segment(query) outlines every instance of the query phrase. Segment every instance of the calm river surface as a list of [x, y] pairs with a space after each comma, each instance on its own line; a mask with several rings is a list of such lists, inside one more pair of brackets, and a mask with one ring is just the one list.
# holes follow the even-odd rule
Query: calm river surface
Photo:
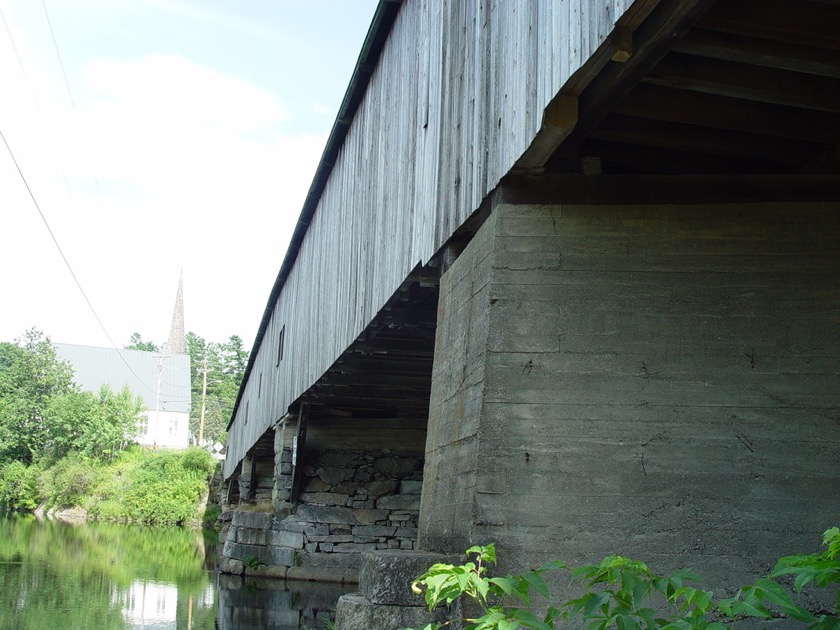
[[213, 533], [92, 523], [75, 526], [51, 521], [40, 522], [30, 515], [0, 515], [0, 630], [112, 630], [135, 629], [162, 630], [235, 630], [321, 628], [345, 588], [338, 586], [218, 576], [215, 567], [216, 540]]

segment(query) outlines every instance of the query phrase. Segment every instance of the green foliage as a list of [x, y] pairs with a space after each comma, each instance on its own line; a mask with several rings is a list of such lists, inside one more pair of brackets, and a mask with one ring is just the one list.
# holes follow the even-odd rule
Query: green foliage
[[[840, 630], [840, 590], [835, 597], [835, 611], [814, 613], [795, 603], [792, 596], [777, 580], [786, 576], [794, 576], [794, 589], [798, 595], [807, 584], [823, 587], [840, 584], [840, 530], [835, 527], [825, 532], [823, 542], [827, 548], [823, 553], [789, 556], [780, 559], [771, 573], [740, 589], [732, 598], [716, 601], [713, 592], [697, 587], [698, 577], [688, 570], [681, 570], [666, 576], [654, 574], [644, 563], [619, 556], [608, 556], [598, 564], [571, 568], [560, 562], [552, 562], [522, 574], [503, 577], [488, 577], [486, 565], [497, 562], [494, 545], [472, 547], [465, 552], [475, 560], [460, 565], [436, 564], [412, 583], [412, 590], [423, 595], [429, 609], [466, 599], [479, 609], [480, 616], [464, 619], [464, 630], [514, 630], [521, 628], [553, 630], [557, 621], [580, 620], [585, 630], [629, 630], [661, 628], [667, 630], [727, 630], [738, 619], [784, 617], [807, 624], [806, 630]], [[570, 570], [572, 582], [582, 589], [583, 594], [554, 606], [543, 573], [559, 570]], [[531, 601], [532, 591], [540, 596], [545, 613], [537, 616]], [[438, 630], [452, 622], [428, 625], [422, 630]]]
[[0, 343], [0, 462], [16, 460], [28, 464], [39, 458], [44, 451], [52, 436], [46, 419], [47, 411], [56, 398], [73, 392], [71, 367], [65, 362], [59, 361], [49, 340], [39, 331], [32, 329], [14, 343]]
[[69, 364], [59, 360], [49, 340], [34, 328], [14, 344], [0, 342], [0, 462], [17, 461], [28, 464], [44, 459], [56, 461], [72, 453], [99, 459], [111, 459], [135, 435], [141, 400], [131, 395], [127, 388], [116, 394], [106, 386], [97, 395], [81, 391], [72, 384], [73, 371]]
[[45, 507], [83, 507], [94, 520], [129, 522], [159, 525], [197, 525], [202, 522], [201, 501], [206, 495], [209, 481], [215, 467], [215, 460], [205, 451], [196, 447], [183, 452], [146, 450], [136, 447], [118, 454], [111, 462], [73, 453], [47, 467], [11, 462], [0, 468], [0, 505], [16, 510], [31, 510], [43, 503]]
[[141, 399], [132, 395], [126, 386], [116, 394], [105, 384], [97, 396], [89, 392], [75, 391], [54, 399], [47, 410], [45, 420], [50, 436], [47, 446], [50, 456], [57, 459], [73, 452], [95, 459], [111, 459], [137, 434], [137, 418], [143, 408]]
[[240, 337], [233, 335], [224, 343], [219, 344], [207, 341], [192, 331], [186, 334], [187, 350], [190, 356], [192, 392], [192, 409], [190, 419], [190, 428], [193, 435], [199, 436], [203, 380], [203, 372], [206, 365], [207, 375], [207, 387], [205, 401], [204, 439], [210, 442], [218, 441], [224, 443], [226, 436], [226, 427], [243, 378], [249, 355]]
[[12, 461], [0, 468], [0, 507], [7, 509], [33, 510], [39, 505], [39, 495], [37, 489], [37, 478], [38, 470], [36, 466], [27, 466], [19, 461]]
[[96, 462], [77, 454], [72, 454], [45, 469], [38, 477], [38, 495], [43, 498], [46, 508], [69, 506], [82, 506], [95, 482], [98, 474]]
[[256, 556], [252, 555], [246, 555], [243, 559], [243, 564], [248, 568], [253, 570], [257, 568], [263, 564]]
[[91, 491], [89, 510], [92, 516], [104, 520], [165, 525], [196, 524], [200, 522], [199, 503], [206, 492], [209, 479], [215, 463], [210, 455], [201, 449], [193, 448], [182, 453], [167, 451], [144, 451], [141, 458], [132, 457], [130, 465], [121, 468], [120, 473], [103, 476], [100, 482]]
[[160, 351], [160, 347], [150, 341], [143, 341], [140, 333], [134, 332], [130, 338], [130, 343], [124, 346], [124, 349], [131, 350], [137, 350], [151, 352], [156, 352]]

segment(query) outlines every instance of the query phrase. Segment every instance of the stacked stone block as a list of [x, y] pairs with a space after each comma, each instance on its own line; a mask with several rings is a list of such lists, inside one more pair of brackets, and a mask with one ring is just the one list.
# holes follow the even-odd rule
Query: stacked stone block
[[420, 628], [430, 623], [447, 623], [452, 630], [460, 630], [461, 626], [457, 620], [460, 616], [459, 602], [454, 603], [452, 609], [441, 606], [430, 612], [426, 606], [424, 598], [411, 590], [411, 583], [434, 563], [458, 564], [463, 560], [457, 555], [436, 554], [420, 551], [382, 550], [362, 553], [359, 581], [359, 592], [345, 595], [338, 600], [335, 627], [339, 630], [390, 630], [407, 627]]
[[360, 552], [380, 550], [411, 550], [416, 548], [423, 462], [421, 458], [400, 456], [384, 451], [369, 453], [358, 451], [328, 451], [312, 457], [303, 467], [302, 491], [299, 505], [276, 511], [270, 502], [264, 512], [240, 510], [233, 512], [226, 536], [220, 566], [221, 572], [342, 582], [356, 582]]

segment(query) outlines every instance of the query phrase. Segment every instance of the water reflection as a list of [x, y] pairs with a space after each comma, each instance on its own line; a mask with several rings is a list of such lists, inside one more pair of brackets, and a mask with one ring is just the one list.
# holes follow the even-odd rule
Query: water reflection
[[20, 630], [49, 628], [115, 630], [135, 629], [208, 630], [215, 628], [216, 606], [212, 571], [207, 570], [207, 549], [215, 546], [215, 540], [206, 540], [203, 533], [178, 529], [158, 529], [94, 523], [74, 526], [51, 522], [40, 523], [28, 515], [0, 518], [0, 628]]
[[226, 630], [324, 628], [326, 620], [332, 620], [339, 595], [354, 588], [335, 585], [246, 578], [216, 574], [215, 533], [94, 523], [76, 525], [38, 521], [30, 516], [0, 516], [0, 630], [39, 630], [59, 628], [63, 630]]
[[336, 602], [341, 595], [357, 588], [335, 584], [289, 581], [269, 579], [245, 578], [220, 574], [218, 586], [218, 630], [261, 630], [267, 628], [279, 630], [291, 630], [301, 628], [324, 628], [327, 621], [334, 621]]

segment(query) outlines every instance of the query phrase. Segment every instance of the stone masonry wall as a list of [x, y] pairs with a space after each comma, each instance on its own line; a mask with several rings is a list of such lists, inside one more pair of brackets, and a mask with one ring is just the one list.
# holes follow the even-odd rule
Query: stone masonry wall
[[220, 563], [221, 572], [241, 574], [266, 575], [295, 579], [310, 579], [351, 582], [356, 580], [360, 552], [387, 549], [411, 550], [416, 547], [423, 460], [419, 457], [410, 457], [387, 452], [327, 451], [310, 455], [303, 465], [303, 478], [300, 502], [293, 514], [239, 510], [232, 513]]
[[[609, 552], [636, 557], [662, 572], [690, 565], [715, 589], [746, 583], [768, 570], [779, 556], [818, 548], [823, 530], [839, 522], [840, 439], [840, 204], [755, 203], [706, 206], [500, 206], [442, 280], [420, 529], [421, 549], [459, 553], [469, 544], [496, 543], [502, 572], [520, 570], [554, 558], [577, 564], [597, 561]], [[479, 331], [483, 346], [474, 348]]]

